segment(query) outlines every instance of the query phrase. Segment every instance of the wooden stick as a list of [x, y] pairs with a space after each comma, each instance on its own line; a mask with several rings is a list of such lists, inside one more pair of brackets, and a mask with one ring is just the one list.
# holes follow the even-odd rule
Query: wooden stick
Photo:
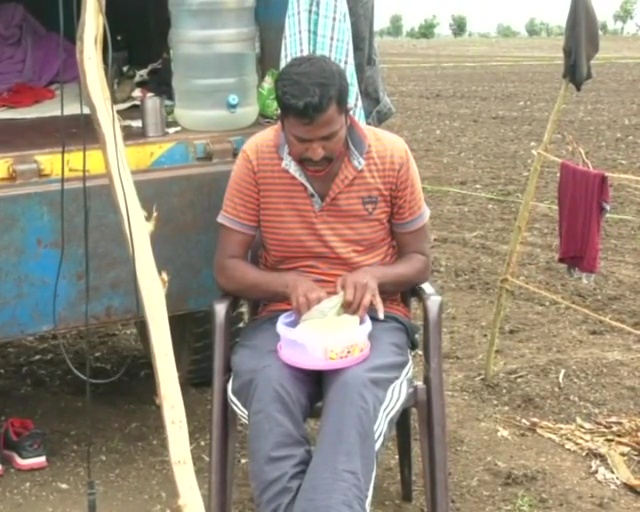
[[557, 127], [562, 109], [565, 103], [568, 90], [568, 81], [564, 79], [554, 107], [550, 115], [543, 139], [533, 161], [529, 177], [512, 234], [507, 256], [499, 286], [492, 325], [487, 347], [485, 373], [485, 380], [489, 381], [493, 376], [495, 355], [498, 335], [504, 314], [508, 282], [516, 268], [519, 250], [528, 222], [529, 214], [534, 197], [544, 158], [543, 154], [549, 145]]
[[154, 259], [150, 238], [150, 229], [140, 204], [126, 156], [122, 133], [116, 117], [105, 75], [102, 48], [104, 33], [104, 11], [100, 0], [83, 0], [81, 17], [77, 39], [77, 54], [81, 78], [108, 170], [110, 187], [120, 213], [123, 228], [129, 242], [129, 248], [134, 257], [139, 290], [148, 328], [154, 371], [159, 393], [170, 460], [178, 495], [177, 510], [185, 512], [205, 512], [205, 507], [196, 479], [191, 452], [185, 410], [174, 357], [164, 289]]

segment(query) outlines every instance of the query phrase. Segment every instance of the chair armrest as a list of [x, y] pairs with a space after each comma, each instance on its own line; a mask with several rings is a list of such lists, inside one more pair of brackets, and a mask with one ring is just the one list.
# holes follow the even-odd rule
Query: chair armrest
[[425, 283], [413, 289], [411, 295], [420, 301], [424, 320], [422, 345], [423, 359], [423, 381], [425, 385], [423, 389], [426, 394], [426, 408], [429, 413], [427, 419], [427, 430], [429, 434], [429, 466], [428, 471], [431, 481], [431, 489], [428, 510], [449, 511], [449, 505], [446, 412], [446, 399], [444, 385], [444, 374], [442, 352], [442, 327], [443, 299], [429, 283]]
[[417, 298], [424, 302], [430, 297], [434, 297], [438, 296], [438, 294], [434, 287], [428, 282], [426, 282], [414, 287], [411, 291], [411, 295], [413, 298]]
[[227, 385], [230, 374], [230, 367], [232, 315], [239, 302], [237, 298], [224, 295], [212, 303], [212, 367], [213, 371], [211, 388], [210, 431], [209, 509], [222, 512], [230, 508], [225, 505], [230, 502], [231, 491], [230, 487], [232, 471], [230, 466], [234, 461], [233, 438], [235, 419], [228, 404], [227, 395]]
[[219, 379], [226, 380], [230, 370], [230, 359], [232, 316], [240, 301], [238, 298], [227, 295], [224, 295], [213, 302], [213, 316], [212, 320], [213, 324], [212, 335], [213, 371], [213, 380]]
[[433, 385], [431, 375], [442, 375], [443, 371], [442, 364], [442, 320], [443, 302], [442, 298], [431, 284], [427, 282], [412, 289], [411, 294], [412, 298], [417, 298], [421, 306], [423, 318], [423, 327], [421, 348], [423, 355], [423, 360], [424, 382], [428, 385]]

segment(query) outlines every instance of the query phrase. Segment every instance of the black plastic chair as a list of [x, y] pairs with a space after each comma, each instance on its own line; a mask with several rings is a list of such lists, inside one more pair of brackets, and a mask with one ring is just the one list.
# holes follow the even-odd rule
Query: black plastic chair
[[[426, 506], [427, 512], [449, 512], [448, 466], [446, 432], [446, 419], [442, 359], [442, 321], [443, 301], [430, 284], [426, 283], [405, 294], [405, 301], [409, 306], [412, 298], [418, 299], [423, 315], [422, 338], [423, 370], [422, 378], [415, 382], [396, 424], [396, 432], [402, 501], [413, 502], [413, 477], [411, 412], [415, 410], [417, 414]], [[227, 400], [227, 386], [231, 373], [230, 362], [233, 316], [242, 302], [238, 298], [223, 296], [213, 304], [213, 370], [211, 416], [209, 512], [232, 512], [232, 485], [234, 472], [237, 419]], [[320, 417], [322, 407], [320, 403], [313, 411], [312, 417]], [[249, 304], [250, 316], [256, 313], [257, 304]], [[252, 251], [253, 257], [257, 251]]]

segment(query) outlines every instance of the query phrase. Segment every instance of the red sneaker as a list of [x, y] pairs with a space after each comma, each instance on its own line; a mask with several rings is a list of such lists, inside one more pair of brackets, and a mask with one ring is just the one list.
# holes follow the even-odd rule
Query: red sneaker
[[48, 464], [45, 448], [44, 435], [42, 431], [35, 429], [32, 421], [27, 419], [11, 418], [5, 422], [0, 441], [1, 450], [6, 460], [10, 462], [15, 469], [25, 471], [47, 468]]

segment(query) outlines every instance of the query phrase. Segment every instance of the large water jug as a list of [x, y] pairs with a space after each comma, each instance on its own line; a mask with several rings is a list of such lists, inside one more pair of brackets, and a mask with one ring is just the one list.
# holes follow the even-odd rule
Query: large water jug
[[257, 119], [259, 110], [257, 100], [258, 74], [256, 58], [256, 45], [255, 0], [169, 0], [171, 23], [169, 42], [171, 53], [176, 119], [184, 128], [199, 131], [220, 131], [241, 129], [250, 126]]

